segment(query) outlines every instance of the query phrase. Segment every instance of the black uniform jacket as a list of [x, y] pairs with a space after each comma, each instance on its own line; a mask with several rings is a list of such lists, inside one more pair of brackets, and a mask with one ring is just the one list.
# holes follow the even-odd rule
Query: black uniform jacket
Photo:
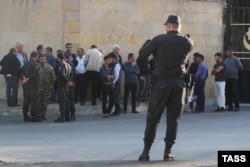
[[144, 45], [143, 45], [139, 51], [139, 57], [144, 58], [150, 56], [152, 53], [155, 61], [154, 77], [155, 75], [156, 80], [161, 80], [176, 79], [184, 77], [186, 73], [185, 64], [187, 63], [188, 55], [192, 48], [192, 43], [190, 39], [189, 41], [189, 38], [182, 35], [177, 31], [170, 31], [166, 34], [158, 35], [151, 40], [147, 40]]

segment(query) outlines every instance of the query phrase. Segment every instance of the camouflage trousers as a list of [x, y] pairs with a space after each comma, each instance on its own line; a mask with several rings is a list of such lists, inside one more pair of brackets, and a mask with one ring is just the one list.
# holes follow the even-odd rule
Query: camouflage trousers
[[36, 116], [39, 117], [44, 117], [46, 113], [47, 107], [49, 102], [50, 94], [50, 90], [42, 90], [44, 91], [39, 91], [38, 99], [37, 101], [36, 112]]

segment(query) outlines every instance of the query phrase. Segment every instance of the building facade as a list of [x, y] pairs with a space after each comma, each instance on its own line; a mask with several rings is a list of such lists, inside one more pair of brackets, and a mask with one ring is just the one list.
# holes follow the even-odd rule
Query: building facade
[[[137, 53], [144, 41], [167, 31], [163, 25], [168, 15], [173, 14], [178, 14], [182, 20], [182, 33], [190, 35], [194, 41], [194, 47], [193, 52], [201, 52], [206, 56], [205, 60], [210, 70], [214, 63], [213, 53], [223, 50], [223, 19], [225, 0], [159, 0], [155, 1], [147, 0], [55, 0], [1, 0], [0, 19], [0, 60], [7, 53], [11, 47], [15, 46], [15, 42], [22, 41], [24, 45], [24, 51], [30, 54], [31, 51], [36, 50], [37, 45], [42, 44], [46, 47], [49, 46], [54, 49], [54, 54], [57, 49], [65, 49], [65, 43], [70, 42], [73, 44], [73, 51], [76, 51], [77, 47], [82, 47], [86, 50], [90, 48], [91, 44], [95, 44], [106, 53], [111, 52], [113, 44], [119, 44], [121, 53], [123, 60], [127, 60], [127, 54], [131, 52]], [[209, 75], [206, 87], [206, 97], [213, 97], [213, 90], [212, 83], [214, 78]], [[0, 76], [0, 98], [5, 100], [5, 86], [3, 76]]]

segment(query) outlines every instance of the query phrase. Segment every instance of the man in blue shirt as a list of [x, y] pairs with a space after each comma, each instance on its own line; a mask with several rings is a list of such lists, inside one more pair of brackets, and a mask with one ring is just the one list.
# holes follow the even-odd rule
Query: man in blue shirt
[[204, 61], [204, 57], [203, 55], [199, 53], [200, 54], [196, 54], [196, 60], [199, 65], [197, 71], [195, 75], [195, 80], [194, 93], [197, 97], [196, 102], [196, 107], [194, 112], [201, 113], [199, 112], [204, 112], [205, 100], [204, 90], [205, 86], [205, 81], [207, 78], [208, 74], [208, 70], [207, 66]]

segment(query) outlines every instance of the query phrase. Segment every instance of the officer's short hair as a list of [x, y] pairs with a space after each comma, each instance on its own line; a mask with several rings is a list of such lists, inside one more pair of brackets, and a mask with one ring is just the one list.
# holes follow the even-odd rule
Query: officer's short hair
[[135, 55], [133, 53], [129, 53], [128, 55], [128, 59], [129, 59]]
[[37, 51], [32, 51], [30, 55], [30, 58], [33, 58], [38, 56], [38, 55]]

